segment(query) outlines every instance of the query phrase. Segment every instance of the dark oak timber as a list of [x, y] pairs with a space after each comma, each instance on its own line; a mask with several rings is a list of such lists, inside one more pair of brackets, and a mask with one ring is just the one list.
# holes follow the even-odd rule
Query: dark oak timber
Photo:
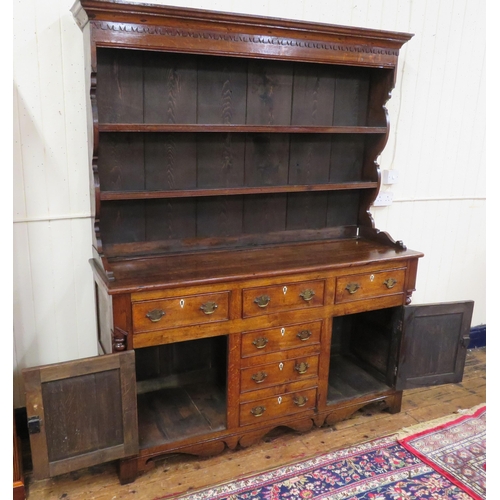
[[134, 370], [134, 351], [73, 361], [24, 370], [28, 424], [33, 451], [33, 469], [35, 478], [51, 477], [78, 469], [128, 456], [138, 452], [136, 385]]
[[[418, 260], [423, 256], [377, 228], [369, 210], [380, 189], [379, 157], [388, 139], [389, 119], [385, 105], [395, 84], [399, 48], [412, 38], [410, 34], [106, 0], [79, 0], [71, 9], [79, 26], [89, 34], [93, 147], [91, 186], [94, 227], [92, 268], [95, 280], [101, 357], [78, 364], [26, 372], [29, 414], [42, 415], [42, 429], [31, 436], [36, 477], [46, 477], [92, 463], [120, 458], [120, 481], [125, 484], [153, 466], [155, 460], [173, 452], [206, 456], [253, 444], [275, 428], [284, 426], [301, 432], [343, 420], [370, 403], [379, 402], [391, 413], [399, 412], [403, 387], [461, 380], [472, 302], [462, 314], [459, 304], [441, 312], [436, 326], [428, 309], [405, 309], [415, 288]], [[98, 367], [128, 354], [127, 371], [111, 365], [102, 375]], [[76, 397], [59, 404], [60, 395], [72, 393]], [[71, 433], [77, 423], [85, 438]], [[76, 410], [93, 402], [88, 414]], [[407, 321], [411, 314], [419, 325]]]

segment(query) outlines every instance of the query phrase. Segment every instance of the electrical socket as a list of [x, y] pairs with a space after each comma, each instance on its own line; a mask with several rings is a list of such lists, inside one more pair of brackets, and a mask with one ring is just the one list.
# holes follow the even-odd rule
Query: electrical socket
[[374, 201], [373, 206], [388, 206], [392, 204], [393, 200], [393, 193], [391, 192], [380, 192], [377, 197]]
[[382, 180], [383, 184], [394, 184], [398, 182], [399, 178], [399, 172], [396, 170], [383, 170], [382, 175]]

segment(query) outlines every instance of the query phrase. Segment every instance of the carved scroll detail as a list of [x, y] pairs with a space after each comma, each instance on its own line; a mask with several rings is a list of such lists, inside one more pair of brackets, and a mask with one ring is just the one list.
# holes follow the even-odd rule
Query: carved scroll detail
[[378, 241], [384, 244], [394, 247], [399, 250], [407, 250], [406, 246], [402, 240], [395, 240], [386, 232], [375, 228], [365, 227], [359, 227], [359, 236], [364, 238], [373, 240]]

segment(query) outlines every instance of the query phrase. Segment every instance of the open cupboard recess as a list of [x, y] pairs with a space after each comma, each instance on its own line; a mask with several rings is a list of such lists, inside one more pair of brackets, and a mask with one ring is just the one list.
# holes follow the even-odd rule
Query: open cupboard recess
[[[33, 368], [24, 371], [35, 478], [48, 477], [105, 461], [120, 460], [120, 482], [128, 483], [168, 453], [208, 455], [253, 444], [278, 425], [301, 431], [343, 420], [370, 402], [383, 401], [390, 412], [399, 412], [404, 388], [461, 381], [473, 306], [472, 302], [410, 306], [421, 256], [376, 227], [369, 209], [380, 190], [379, 156], [388, 140], [389, 120], [385, 106], [395, 82], [399, 51], [411, 34], [104, 0], [79, 0], [71, 11], [88, 39], [93, 141], [91, 187], [94, 224], [92, 269], [94, 274], [99, 348], [99, 357]], [[82, 396], [88, 401], [85, 418], [75, 417]]]

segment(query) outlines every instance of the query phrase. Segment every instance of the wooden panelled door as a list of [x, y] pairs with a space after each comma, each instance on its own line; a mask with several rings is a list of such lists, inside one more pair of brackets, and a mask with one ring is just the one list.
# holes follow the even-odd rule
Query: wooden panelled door
[[408, 306], [403, 307], [403, 318], [400, 324], [402, 339], [399, 355], [399, 365], [396, 384], [396, 389], [401, 390], [420, 387], [461, 382], [463, 375], [474, 303], [473, 301], [458, 302]]
[[137, 405], [134, 350], [121, 353], [32, 368], [23, 371], [25, 387], [27, 412], [33, 463], [33, 475], [35, 479], [47, 478], [82, 468], [133, 455], [138, 453]]

